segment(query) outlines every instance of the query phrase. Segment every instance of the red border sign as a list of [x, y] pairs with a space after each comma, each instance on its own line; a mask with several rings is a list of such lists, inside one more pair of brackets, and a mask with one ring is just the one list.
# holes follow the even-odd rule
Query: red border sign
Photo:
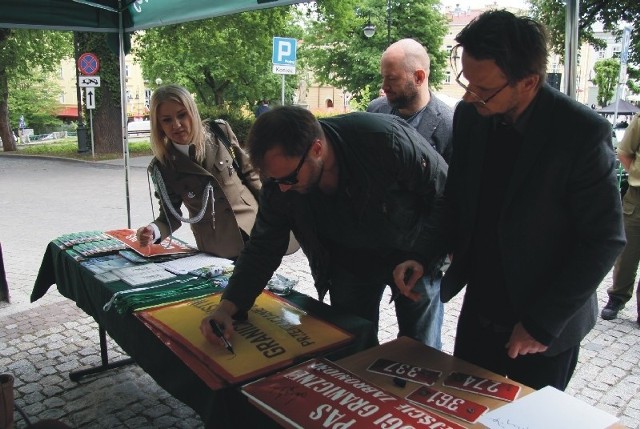
[[100, 66], [98, 57], [92, 53], [84, 53], [77, 59], [77, 66], [79, 71], [84, 75], [91, 76], [96, 74], [99, 70]]

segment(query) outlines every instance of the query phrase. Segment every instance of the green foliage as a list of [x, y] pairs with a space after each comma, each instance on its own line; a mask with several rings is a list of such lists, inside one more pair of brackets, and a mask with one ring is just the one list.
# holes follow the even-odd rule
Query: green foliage
[[[160, 77], [164, 83], [175, 83], [183, 85], [196, 95], [198, 102], [206, 106], [218, 106], [229, 105], [236, 107], [252, 108], [260, 98], [279, 99], [281, 90], [281, 77], [272, 73], [271, 57], [273, 36], [299, 38], [302, 30], [292, 24], [296, 8], [278, 7], [182, 24], [149, 29], [139, 35], [132, 53], [141, 64], [146, 78], [153, 83]], [[297, 87], [297, 77], [291, 76], [286, 79], [288, 100]]]
[[620, 71], [620, 64], [618, 59], [612, 59], [614, 58], [597, 61], [594, 66], [595, 75], [594, 82], [598, 88], [598, 94], [597, 99], [599, 106], [605, 106], [609, 104], [614, 97]]
[[[628, 72], [629, 78], [627, 85], [632, 92], [639, 93], [640, 71], [636, 65], [640, 65], [640, 2], [633, 0], [610, 1], [602, 0], [579, 0], [579, 18], [578, 31], [579, 43], [586, 42], [597, 48], [605, 48], [605, 42], [595, 37], [594, 32], [594, 24], [601, 23], [605, 31], [609, 31], [621, 37], [620, 24], [626, 22], [632, 27], [630, 43]], [[530, 4], [531, 15], [547, 26], [550, 37], [551, 47], [554, 52], [563, 56], [565, 47], [566, 8], [564, 0], [529, 0]]]
[[[390, 42], [405, 38], [413, 38], [425, 46], [431, 57], [430, 85], [437, 88], [444, 79], [447, 57], [448, 53], [442, 50], [442, 41], [448, 30], [446, 17], [439, 11], [439, 0], [392, 0], [387, 12], [387, 0], [318, 0], [316, 7], [309, 10], [307, 17], [308, 34], [301, 49], [301, 54], [307, 59], [319, 82], [343, 88], [352, 93], [355, 103], [364, 104], [377, 96], [381, 81], [379, 70], [380, 57], [387, 45], [387, 29], [390, 28]], [[377, 27], [374, 36], [368, 39], [363, 35], [363, 28], [369, 21]], [[389, 16], [391, 21], [387, 27]]]
[[4, 29], [10, 35], [4, 40], [0, 39], [0, 71], [4, 71], [9, 76], [30, 75], [36, 66], [47, 72], [52, 72], [58, 69], [61, 60], [72, 56], [73, 45], [70, 32], [34, 30]]
[[[51, 119], [46, 117], [51, 115], [51, 110], [47, 103], [51, 96], [52, 88], [43, 87], [41, 80], [35, 79], [31, 83], [30, 78], [55, 71], [63, 58], [70, 57], [72, 52], [71, 33], [67, 32], [52, 31], [11, 29], [0, 29], [0, 137], [3, 137], [3, 147], [5, 151], [17, 149], [11, 137], [12, 123], [17, 124], [16, 120], [22, 113], [31, 125], [36, 124], [45, 128], [50, 125]], [[41, 96], [44, 105], [34, 106], [34, 111], [29, 112], [29, 98], [38, 91], [42, 91]], [[43, 107], [42, 111], [35, 111], [37, 107]], [[14, 91], [22, 91], [22, 94], [15, 94]], [[9, 94], [13, 95], [9, 104]], [[17, 89], [12, 86], [17, 84]]]
[[9, 87], [11, 91], [8, 96], [9, 116], [9, 121], [13, 129], [18, 129], [20, 115], [24, 116], [27, 128], [32, 128], [35, 134], [42, 134], [60, 130], [62, 126], [62, 121], [56, 117], [57, 111], [59, 105], [58, 98], [61, 89], [52, 73], [45, 73], [35, 67], [29, 75], [14, 75], [9, 80]]
[[242, 146], [244, 146], [249, 130], [255, 120], [253, 113], [247, 114], [243, 114], [239, 109], [231, 109], [223, 107], [213, 106], [199, 106], [201, 119], [222, 119], [228, 122]]
[[[51, 156], [80, 159], [94, 159], [90, 153], [78, 153], [78, 145], [76, 137], [69, 137], [53, 143], [35, 144], [25, 146], [20, 149], [20, 154], [28, 155]], [[141, 156], [152, 155], [149, 140], [142, 140], [144, 141], [132, 142], [129, 143], [129, 150], [130, 156]], [[113, 159], [122, 157], [122, 151], [109, 154], [96, 154], [95, 159]]]

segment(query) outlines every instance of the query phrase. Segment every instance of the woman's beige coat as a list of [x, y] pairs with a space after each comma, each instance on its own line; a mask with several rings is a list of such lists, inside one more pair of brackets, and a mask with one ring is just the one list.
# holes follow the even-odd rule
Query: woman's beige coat
[[254, 224], [258, 208], [258, 198], [261, 185], [258, 174], [254, 171], [247, 155], [241, 148], [236, 137], [228, 123], [218, 120], [218, 124], [225, 132], [234, 149], [237, 161], [246, 179], [246, 187], [232, 164], [232, 157], [224, 144], [214, 135], [207, 139], [205, 145], [205, 159], [201, 165], [174, 148], [171, 143], [168, 147], [169, 159], [166, 165], [162, 165], [155, 157], [148, 167], [156, 187], [156, 197], [160, 199], [160, 213], [154, 222], [158, 227], [163, 239], [181, 226], [181, 222], [171, 214], [162, 201], [153, 172], [156, 167], [161, 174], [170, 200], [177, 212], [182, 213], [181, 208], [183, 204], [188, 209], [188, 217], [195, 217], [202, 208], [203, 194], [208, 183], [213, 184], [215, 216], [211, 209], [211, 201], [209, 201], [203, 218], [198, 223], [190, 224], [199, 250], [226, 258], [236, 258], [245, 245], [241, 231], [248, 237]]

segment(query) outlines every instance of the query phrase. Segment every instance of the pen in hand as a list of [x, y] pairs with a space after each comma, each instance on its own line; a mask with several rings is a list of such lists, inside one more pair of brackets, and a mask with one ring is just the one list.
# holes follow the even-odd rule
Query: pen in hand
[[222, 330], [218, 324], [212, 319], [210, 319], [209, 322], [215, 335], [220, 338], [221, 338], [224, 343], [226, 349], [231, 353], [235, 355], [235, 353], [231, 344], [224, 336], [224, 334]]

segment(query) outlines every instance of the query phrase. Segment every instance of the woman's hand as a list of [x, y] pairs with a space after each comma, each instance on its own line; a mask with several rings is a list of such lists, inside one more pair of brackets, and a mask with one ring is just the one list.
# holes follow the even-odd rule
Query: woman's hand
[[153, 228], [149, 225], [141, 227], [137, 230], [136, 235], [138, 241], [140, 246], [144, 247], [149, 245], [153, 242], [154, 238], [154, 232]]

